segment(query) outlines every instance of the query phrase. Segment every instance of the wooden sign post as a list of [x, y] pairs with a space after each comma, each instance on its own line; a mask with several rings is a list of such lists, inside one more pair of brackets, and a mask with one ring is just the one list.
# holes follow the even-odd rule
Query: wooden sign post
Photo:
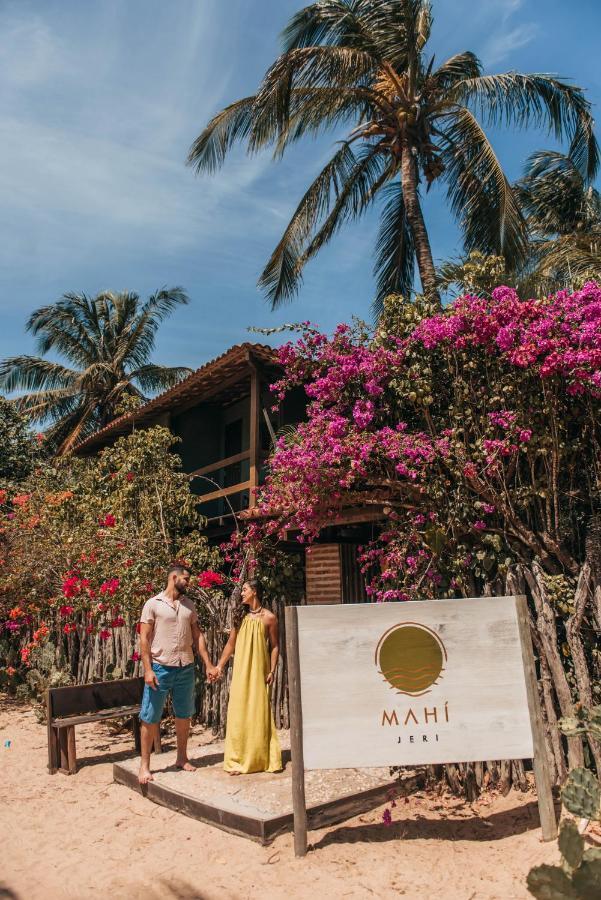
[[307, 848], [307, 819], [304, 778], [305, 769], [364, 768], [484, 761], [490, 759], [533, 759], [543, 840], [553, 840], [557, 833], [550, 777], [545, 762], [545, 743], [525, 596], [396, 603], [289, 607], [285, 610], [291, 726], [292, 778], [295, 856], [304, 856]]

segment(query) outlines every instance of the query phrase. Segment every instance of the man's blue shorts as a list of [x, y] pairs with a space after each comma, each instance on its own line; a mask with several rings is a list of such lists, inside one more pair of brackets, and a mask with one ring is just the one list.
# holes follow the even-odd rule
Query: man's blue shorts
[[155, 690], [145, 683], [140, 714], [140, 720], [148, 724], [154, 724], [160, 721], [167, 697], [170, 692], [175, 717], [183, 719], [192, 717], [195, 712], [195, 676], [193, 663], [183, 666], [165, 666], [153, 661], [152, 668], [157, 677], [158, 686]]

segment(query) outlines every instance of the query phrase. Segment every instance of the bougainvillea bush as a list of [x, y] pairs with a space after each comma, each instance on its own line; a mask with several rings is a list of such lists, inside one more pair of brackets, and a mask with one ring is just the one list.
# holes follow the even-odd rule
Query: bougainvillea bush
[[217, 570], [222, 562], [217, 551], [208, 547], [187, 474], [182, 472], [178, 456], [172, 451], [175, 440], [169, 430], [159, 427], [133, 433], [92, 459], [73, 458], [39, 462], [33, 473], [20, 481], [5, 482], [0, 492], [0, 679], [12, 686], [27, 679], [30, 683], [51, 672], [56, 679], [85, 681], [132, 672], [137, 662], [136, 626], [143, 601], [163, 587], [166, 567], [174, 560], [185, 560], [196, 574], [194, 587], [199, 605], [209, 607], [221, 599], [223, 576]]
[[[284, 345], [279, 354], [286, 373], [274, 389], [278, 402], [293, 388], [303, 384], [309, 399], [308, 420], [280, 439], [260, 502], [265, 518], [252, 525], [246, 539], [252, 542], [297, 532], [299, 541], [310, 545], [321, 529], [347, 509], [373, 507], [382, 511], [383, 525], [373, 541], [359, 551], [373, 601], [390, 601], [528, 591], [531, 599], [535, 639], [543, 676], [550, 673], [554, 688], [545, 694], [550, 756], [559, 778], [567, 770], [556, 726], [556, 714], [571, 715], [578, 699], [589, 705], [598, 690], [601, 575], [599, 544], [599, 399], [601, 395], [601, 288], [591, 282], [576, 292], [523, 301], [511, 288], [497, 287], [489, 297], [463, 295], [442, 313], [419, 301], [411, 305], [391, 297], [375, 334], [361, 324], [339, 326], [331, 339], [307, 325], [298, 341]], [[580, 765], [585, 752], [601, 762], [598, 746], [592, 739], [584, 750], [581, 739], [569, 739], [570, 763]]]

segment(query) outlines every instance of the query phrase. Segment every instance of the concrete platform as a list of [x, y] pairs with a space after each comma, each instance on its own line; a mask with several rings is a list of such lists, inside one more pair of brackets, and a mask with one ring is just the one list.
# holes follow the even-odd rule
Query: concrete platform
[[[191, 761], [197, 768], [193, 774], [175, 769], [175, 750], [151, 758], [154, 780], [142, 789], [137, 780], [139, 758], [116, 763], [113, 767], [114, 781], [142, 793], [152, 801], [227, 831], [267, 844], [276, 836], [293, 828], [290, 751], [285, 749], [283, 753], [285, 768], [281, 774], [262, 773], [232, 777], [223, 771], [223, 745], [215, 744], [190, 750]], [[306, 793], [309, 829], [319, 828], [345, 820], [382, 804], [393, 795], [401, 795], [416, 789], [419, 778], [408, 772], [401, 783], [385, 768], [365, 770], [352, 769], [311, 771], [306, 773]]]

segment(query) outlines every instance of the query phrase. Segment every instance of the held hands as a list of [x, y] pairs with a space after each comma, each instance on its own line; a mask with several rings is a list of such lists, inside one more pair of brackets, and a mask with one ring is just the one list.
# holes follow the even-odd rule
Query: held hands
[[207, 674], [209, 683], [215, 683], [220, 680], [223, 674], [222, 669], [218, 666], [207, 666]]

